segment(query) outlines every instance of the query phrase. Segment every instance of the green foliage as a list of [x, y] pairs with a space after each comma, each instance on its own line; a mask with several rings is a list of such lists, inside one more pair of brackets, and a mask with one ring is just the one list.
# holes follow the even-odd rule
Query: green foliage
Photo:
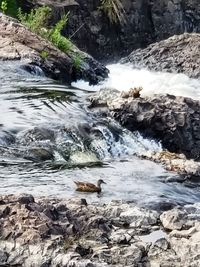
[[[26, 25], [28, 27], [34, 32], [38, 34], [52, 42], [52, 44], [65, 53], [69, 51], [73, 48], [73, 45], [70, 40], [62, 36], [61, 32], [68, 21], [69, 13], [68, 13], [62, 17], [60, 21], [58, 21], [56, 25], [50, 29], [47, 29], [48, 20], [49, 20], [51, 13], [51, 8], [46, 6], [44, 6], [36, 9], [30, 10], [32, 11], [28, 14], [23, 14], [20, 8], [18, 12], [18, 17], [22, 24]], [[45, 56], [44, 53], [43, 56]]]
[[79, 53], [75, 53], [73, 57], [73, 65], [77, 71], [78, 70], [79, 70], [81, 66], [83, 60], [83, 56]]
[[0, 8], [4, 14], [11, 15], [9, 16], [16, 17], [17, 15], [17, 9], [18, 9], [16, 0], [0, 0]]
[[5, 0], [1, 2], [1, 9], [4, 14], [6, 14], [7, 8], [7, 0], [6, 2]]
[[48, 20], [51, 14], [51, 8], [46, 6], [42, 7], [40, 7], [36, 9], [32, 9], [30, 13], [29, 14], [25, 13], [23, 15], [21, 8], [19, 8], [18, 13], [18, 17], [22, 24], [26, 25], [28, 27], [34, 32], [43, 36], [44, 34], [45, 36], [45, 28], [47, 25]]
[[108, 17], [111, 23], [116, 23], [114, 24], [121, 23], [125, 23], [125, 18], [124, 14], [125, 12], [123, 6], [121, 2], [121, 0], [99, 0], [101, 1], [101, 5], [100, 8]]
[[63, 28], [66, 24], [68, 20], [69, 13], [67, 13], [67, 14], [63, 16], [61, 20], [57, 22], [57, 24], [50, 30], [49, 30], [48, 34], [48, 38], [57, 48], [66, 53], [72, 49], [73, 45], [70, 40], [62, 36], [61, 32]]
[[43, 50], [40, 54], [41, 57], [44, 61], [49, 55], [49, 53], [47, 51]]

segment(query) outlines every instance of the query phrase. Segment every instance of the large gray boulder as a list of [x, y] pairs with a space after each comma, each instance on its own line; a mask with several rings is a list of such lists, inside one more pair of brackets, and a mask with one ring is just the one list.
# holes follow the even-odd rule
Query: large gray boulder
[[200, 39], [200, 34], [192, 33], [193, 34], [185, 33], [185, 34], [173, 36], [163, 41], [157, 42], [148, 46], [147, 48], [134, 50], [130, 55], [122, 59], [120, 63], [131, 63], [135, 67], [144, 68], [142, 67], [147, 67], [151, 70], [158, 71], [163, 71], [177, 73], [183, 73], [193, 78], [200, 78], [200, 51], [199, 47]]
[[[87, 81], [91, 84], [95, 84], [102, 80], [108, 76], [108, 71], [105, 66], [95, 60], [90, 56], [88, 54], [84, 53], [74, 46], [72, 53], [65, 54], [55, 47], [49, 42], [41, 37], [32, 32], [17, 21], [0, 13], [0, 60], [21, 60], [24, 68], [29, 71], [34, 71], [34, 66], [39, 66], [48, 77], [70, 83], [72, 81], [79, 79], [83, 79]], [[81, 55], [82, 61], [78, 69], [74, 62], [74, 55], [77, 53]], [[41, 54], [45, 52], [47, 56], [44, 58]]]

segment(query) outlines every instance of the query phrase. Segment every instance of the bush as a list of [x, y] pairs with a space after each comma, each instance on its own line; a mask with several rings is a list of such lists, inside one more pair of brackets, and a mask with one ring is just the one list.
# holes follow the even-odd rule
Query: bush
[[63, 28], [66, 24], [68, 20], [69, 13], [67, 13], [67, 14], [63, 16], [61, 20], [57, 22], [57, 23], [52, 29], [48, 31], [48, 38], [57, 48], [66, 53], [72, 49], [73, 45], [70, 40], [62, 36], [61, 32]]
[[23, 15], [21, 8], [19, 8], [18, 13], [18, 18], [22, 24], [23, 24], [28, 27], [34, 32], [43, 36], [44, 34], [45, 36], [45, 27], [47, 27], [48, 20], [51, 14], [51, 8], [46, 6], [42, 7], [40, 7], [36, 9], [32, 9], [30, 13], [29, 14], [25, 13]]

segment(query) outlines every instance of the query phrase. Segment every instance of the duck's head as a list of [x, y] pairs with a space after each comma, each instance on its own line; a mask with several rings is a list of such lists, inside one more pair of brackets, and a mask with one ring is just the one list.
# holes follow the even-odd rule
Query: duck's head
[[99, 186], [102, 184], [106, 184], [106, 182], [105, 182], [101, 179], [99, 179], [97, 183], [98, 187]]

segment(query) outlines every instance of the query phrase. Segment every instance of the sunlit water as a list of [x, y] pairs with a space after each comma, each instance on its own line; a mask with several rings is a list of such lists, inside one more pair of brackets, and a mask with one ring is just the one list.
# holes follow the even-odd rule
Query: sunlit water
[[[112, 199], [134, 201], [142, 205], [148, 205], [152, 206], [156, 203], [192, 203], [200, 201], [200, 185], [171, 183], [165, 183], [166, 178], [175, 175], [164, 170], [162, 166], [136, 157], [143, 155], [148, 151], [162, 151], [161, 145], [152, 140], [145, 139], [138, 133], [132, 133], [123, 128], [111, 119], [100, 118], [91, 113], [87, 108], [85, 100], [89, 93], [103, 87], [113, 87], [123, 91], [135, 86], [144, 86], [143, 94], [149, 94], [162, 92], [199, 98], [198, 90], [200, 84], [198, 80], [193, 80], [184, 75], [155, 73], [144, 70], [133, 70], [129, 66], [115, 65], [109, 65], [110, 76], [105, 82], [98, 86], [90, 87], [87, 83], [80, 81], [76, 83], [71, 87], [65, 86], [46, 78], [39, 72], [40, 76], [30, 74], [19, 68], [17, 63], [11, 62], [0, 66], [0, 165], [0, 193], [31, 193], [35, 195], [41, 195], [65, 197], [78, 196], [86, 198], [90, 201], [106, 202]], [[79, 193], [75, 192], [74, 180], [96, 182], [99, 178], [104, 179], [107, 184], [103, 187], [102, 195]], [[37, 158], [41, 148], [54, 157], [45, 161]]]

